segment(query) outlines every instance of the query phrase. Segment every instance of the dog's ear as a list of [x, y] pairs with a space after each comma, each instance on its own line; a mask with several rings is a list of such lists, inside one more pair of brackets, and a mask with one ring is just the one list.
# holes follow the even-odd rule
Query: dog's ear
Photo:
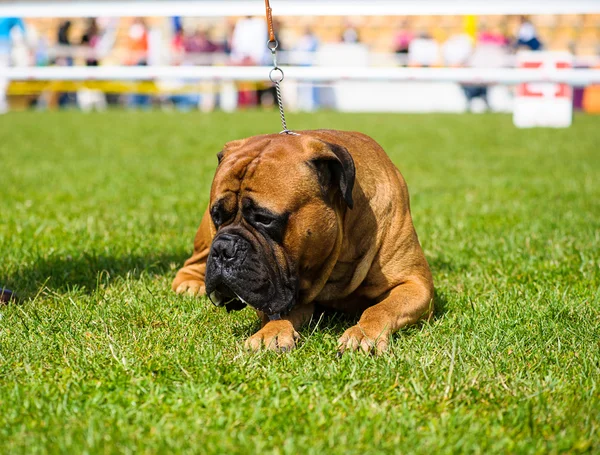
[[316, 141], [320, 143], [313, 148], [314, 154], [310, 160], [311, 164], [315, 167], [319, 176], [319, 181], [324, 188], [334, 185], [338, 187], [342, 197], [351, 210], [353, 207], [353, 198], [352, 194], [355, 180], [355, 165], [352, 157], [346, 148], [339, 145], [321, 141]]
[[246, 139], [240, 139], [242, 140], [237, 140], [231, 141], [225, 144], [223, 148], [217, 155], [219, 165], [227, 153], [238, 148], [246, 143]]

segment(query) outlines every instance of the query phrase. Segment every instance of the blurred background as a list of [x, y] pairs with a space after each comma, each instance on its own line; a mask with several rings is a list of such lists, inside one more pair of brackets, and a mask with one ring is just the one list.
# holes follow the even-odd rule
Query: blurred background
[[[308, 1], [272, 0], [272, 5], [278, 43], [278, 61], [284, 68], [286, 78], [282, 85], [286, 108], [293, 111], [328, 109], [350, 112], [512, 112], [521, 111], [517, 126], [536, 126], [549, 110], [558, 114], [545, 120], [549, 126], [569, 126], [573, 110], [600, 114], [600, 1], [419, 1]], [[22, 2], [0, 1], [0, 111], [31, 109], [105, 109], [112, 106], [134, 109], [222, 110], [231, 111], [253, 107], [274, 108], [274, 90], [268, 78], [271, 55], [266, 47], [267, 35], [263, 0], [249, 1], [104, 1], [52, 1]]]

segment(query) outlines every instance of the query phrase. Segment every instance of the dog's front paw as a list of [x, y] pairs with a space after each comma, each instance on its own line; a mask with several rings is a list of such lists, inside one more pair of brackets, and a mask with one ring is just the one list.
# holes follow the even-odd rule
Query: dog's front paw
[[179, 294], [185, 294], [193, 296], [200, 296], [206, 294], [205, 286], [204, 282], [196, 280], [186, 280], [173, 286], [176, 293]]
[[347, 351], [354, 351], [360, 349], [366, 353], [370, 353], [381, 354], [388, 349], [389, 333], [385, 330], [365, 324], [362, 325], [358, 324], [345, 331], [338, 341], [338, 347], [341, 354]]
[[295, 348], [296, 342], [299, 338], [299, 334], [295, 331], [293, 326], [289, 321], [283, 320], [269, 321], [265, 326], [256, 333], [247, 339], [245, 343], [245, 347], [250, 350], [255, 351], [265, 348], [278, 352], [286, 352]]

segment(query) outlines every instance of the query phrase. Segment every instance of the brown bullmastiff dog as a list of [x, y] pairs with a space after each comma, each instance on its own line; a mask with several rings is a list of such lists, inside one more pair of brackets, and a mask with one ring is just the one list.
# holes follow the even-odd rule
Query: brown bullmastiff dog
[[211, 188], [210, 201], [194, 240], [194, 252], [177, 274], [172, 286], [177, 293], [206, 294], [215, 305], [237, 310], [249, 305], [257, 310], [263, 327], [246, 341], [246, 347], [256, 351], [262, 347], [283, 351], [294, 348], [298, 337], [297, 329], [311, 318], [316, 304], [335, 310], [361, 314], [358, 324], [346, 330], [339, 340], [339, 351], [360, 349], [380, 353], [386, 349], [391, 333], [432, 315], [434, 283], [412, 222], [407, 187], [402, 176], [380, 146], [372, 139], [361, 133], [330, 130], [301, 131], [298, 135], [270, 134], [229, 142], [218, 155], [219, 164]]

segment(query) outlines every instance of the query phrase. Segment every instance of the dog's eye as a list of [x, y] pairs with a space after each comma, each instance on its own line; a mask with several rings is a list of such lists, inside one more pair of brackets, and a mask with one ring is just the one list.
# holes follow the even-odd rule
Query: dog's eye
[[266, 227], [268, 227], [274, 222], [273, 218], [270, 217], [262, 214], [254, 214], [254, 222], [262, 225]]
[[231, 214], [226, 211], [221, 203], [217, 203], [216, 205], [212, 207], [211, 212], [210, 210], [211, 217], [217, 229], [231, 218]]
[[281, 242], [286, 229], [289, 213], [275, 213], [266, 208], [260, 207], [250, 198], [244, 198], [242, 202], [242, 212], [245, 220], [256, 229], [264, 235], [276, 242]]

